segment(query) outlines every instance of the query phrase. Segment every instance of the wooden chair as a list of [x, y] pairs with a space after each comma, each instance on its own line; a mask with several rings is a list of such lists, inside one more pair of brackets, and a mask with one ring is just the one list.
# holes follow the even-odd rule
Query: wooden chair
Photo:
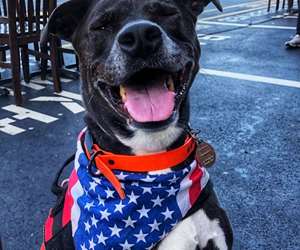
[[[23, 69], [23, 74], [25, 82], [29, 82], [30, 80], [29, 55], [30, 53], [35, 55], [38, 60], [40, 54], [38, 46], [42, 27], [46, 24], [49, 16], [56, 6], [56, 0], [0, 0], [2, 5], [1, 7], [0, 28], [0, 54], [0, 67], [12, 69], [12, 80], [14, 91], [16, 104], [21, 106], [22, 100], [20, 70], [20, 58]], [[6, 51], [9, 49], [11, 59], [10, 62], [6, 61]], [[31, 42], [34, 46], [34, 50], [30, 50], [28, 46]]]
[[[280, 0], [276, 0], [276, 7], [275, 8], [277, 12], [279, 10]], [[268, 12], [270, 12], [272, 1], [273, 0], [269, 0], [268, 3]], [[282, 6], [286, 5], [285, 4], [285, 0], [283, 0], [283, 2]]]
[[[70, 78], [75, 80], [79, 78], [79, 73], [69, 70], [75, 67], [79, 69], [78, 57], [77, 57], [74, 49], [71, 43], [62, 41], [59, 38], [52, 35], [49, 35], [47, 44], [41, 48], [42, 52], [41, 71], [41, 79], [45, 81], [48, 68], [47, 60], [51, 62], [52, 75], [56, 93], [61, 91], [61, 85], [60, 76]], [[69, 65], [65, 65], [64, 54], [71, 54], [75, 55], [75, 64]]]
[[[294, 2], [293, 0], [288, 0], [288, 11], [290, 12], [292, 9]], [[276, 8], [275, 6], [276, 11], [278, 11], [280, 6], [280, 0], [276, 0]], [[268, 0], [268, 12], [270, 11], [272, 0]], [[282, 9], [285, 9], [286, 2], [287, 1], [283, 0], [282, 5]]]

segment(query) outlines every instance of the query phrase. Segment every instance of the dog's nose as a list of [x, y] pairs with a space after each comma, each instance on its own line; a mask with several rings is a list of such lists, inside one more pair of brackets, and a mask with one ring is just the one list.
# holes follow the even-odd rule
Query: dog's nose
[[142, 57], [144, 58], [157, 51], [160, 46], [161, 46], [162, 42], [162, 34], [161, 30], [157, 26], [150, 23], [138, 23], [129, 26], [122, 30], [118, 36], [118, 42], [122, 51], [132, 56]]

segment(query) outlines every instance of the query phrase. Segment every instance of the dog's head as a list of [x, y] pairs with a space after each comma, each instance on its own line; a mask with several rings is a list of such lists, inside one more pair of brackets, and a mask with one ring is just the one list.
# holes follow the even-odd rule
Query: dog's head
[[[204, 0], [71, 0], [58, 7], [51, 16], [43, 35], [46, 36], [50, 33], [57, 35], [66, 40], [71, 41], [79, 57], [82, 81], [82, 90], [83, 98], [87, 111], [87, 116], [104, 131], [109, 131], [125, 144], [130, 144], [130, 140], [138, 133], [147, 130], [148, 134], [152, 133], [158, 135], [159, 131], [172, 131], [174, 140], [179, 136], [180, 132], [188, 123], [188, 108], [187, 95], [196, 74], [199, 68], [198, 63], [200, 55], [200, 49], [195, 28], [197, 17], [210, 1]], [[213, 0], [214, 4], [221, 10], [218, 0]]]

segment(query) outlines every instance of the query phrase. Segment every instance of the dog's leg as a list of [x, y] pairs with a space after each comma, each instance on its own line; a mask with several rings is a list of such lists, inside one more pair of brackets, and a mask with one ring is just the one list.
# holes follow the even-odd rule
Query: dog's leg
[[158, 250], [199, 250], [228, 250], [232, 249], [233, 239], [232, 229], [225, 211], [221, 208], [215, 194], [212, 189], [212, 192], [199, 211], [190, 216], [180, 223], [178, 225], [161, 243], [158, 248]]

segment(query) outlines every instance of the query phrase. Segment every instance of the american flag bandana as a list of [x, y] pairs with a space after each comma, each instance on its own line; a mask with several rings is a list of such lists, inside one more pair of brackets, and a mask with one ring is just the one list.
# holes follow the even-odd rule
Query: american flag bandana
[[119, 180], [126, 194], [125, 200], [120, 199], [112, 184], [104, 177], [92, 177], [88, 170], [88, 165], [89, 161], [82, 147], [82, 140], [89, 136], [87, 131], [83, 130], [80, 135], [77, 144], [77, 150], [75, 160], [75, 166], [69, 180], [69, 185], [67, 194], [71, 209], [72, 234], [76, 250], [98, 250], [109, 249], [118, 250], [141, 249], [153, 249], [184, 217], [199, 197], [200, 193], [208, 182], [209, 176], [205, 169], [200, 166], [194, 159], [190, 165], [183, 165], [181, 168], [161, 173], [138, 173], [115, 170], [114, 173]]

